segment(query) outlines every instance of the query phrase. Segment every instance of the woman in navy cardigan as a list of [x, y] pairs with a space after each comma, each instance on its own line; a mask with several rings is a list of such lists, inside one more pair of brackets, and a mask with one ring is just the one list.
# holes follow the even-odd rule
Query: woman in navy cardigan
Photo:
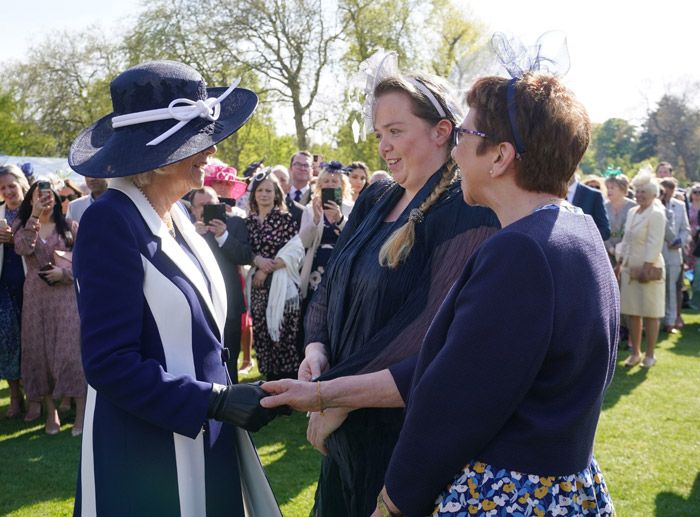
[[[570, 179], [590, 140], [590, 124], [586, 110], [556, 77], [529, 72], [515, 81], [491, 76], [477, 81], [468, 95], [469, 114], [455, 133], [457, 144], [451, 154], [460, 166], [466, 202], [492, 207], [504, 228], [474, 252], [434, 319], [416, 361], [407, 360], [380, 373], [338, 379], [310, 386], [301, 383], [267, 384], [264, 389], [280, 395], [263, 400], [262, 405], [291, 404], [294, 408], [317, 410], [321, 407], [392, 405], [407, 407], [405, 422], [391, 460], [375, 515], [532, 515], [612, 515], [615, 510], [591, 450], [605, 390], [612, 379], [617, 348], [619, 297], [616, 282], [594, 220], [563, 200]], [[515, 98], [514, 110], [507, 110], [507, 97]]]
[[200, 75], [190, 67], [167, 60], [141, 64], [119, 75], [111, 84], [114, 112], [87, 129], [73, 143], [69, 159], [72, 168], [83, 175], [112, 178], [109, 190], [85, 211], [72, 258], [81, 323], [81, 350], [88, 391], [75, 515], [120, 515], [244, 516], [232, 423], [252, 430], [261, 426], [268, 416], [258, 403], [263, 391], [252, 385], [229, 386], [222, 339], [227, 305], [222, 275], [206, 242], [198, 235], [178, 200], [192, 189], [202, 187], [206, 159], [216, 151], [215, 144], [237, 130], [249, 118], [258, 103], [255, 93], [239, 88], [207, 89]]

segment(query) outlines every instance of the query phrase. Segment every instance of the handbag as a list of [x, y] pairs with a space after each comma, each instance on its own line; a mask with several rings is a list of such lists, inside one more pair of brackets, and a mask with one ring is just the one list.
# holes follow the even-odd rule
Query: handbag
[[235, 438], [237, 447], [239, 471], [244, 508], [246, 517], [283, 517], [264, 470], [250, 434], [242, 428], [235, 427]]
[[652, 281], [660, 281], [663, 277], [663, 271], [661, 267], [652, 266], [646, 269], [642, 266], [640, 267], [636, 267], [630, 268], [630, 278], [640, 283], [646, 283]]

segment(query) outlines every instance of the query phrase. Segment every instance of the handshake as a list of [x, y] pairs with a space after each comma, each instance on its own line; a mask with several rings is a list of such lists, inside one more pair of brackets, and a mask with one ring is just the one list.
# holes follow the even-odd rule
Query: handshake
[[207, 417], [235, 425], [249, 431], [256, 432], [278, 415], [291, 415], [291, 410], [287, 405], [274, 408], [265, 408], [260, 405], [260, 400], [269, 395], [260, 387], [262, 382], [248, 383], [225, 386], [213, 383], [212, 391], [210, 396]]

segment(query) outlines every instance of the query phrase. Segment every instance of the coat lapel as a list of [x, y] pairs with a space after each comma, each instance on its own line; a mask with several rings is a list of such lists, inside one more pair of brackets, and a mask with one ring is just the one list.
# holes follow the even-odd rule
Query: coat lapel
[[226, 295], [225, 284], [221, 270], [211, 249], [202, 236], [197, 233], [194, 228], [183, 208], [174, 205], [170, 212], [175, 224], [192, 251], [198, 259], [208, 279], [211, 290], [211, 299], [213, 303], [213, 310], [209, 308], [216, 321], [219, 328], [220, 334], [222, 337], [226, 318], [227, 306], [227, 299]]
[[223, 279], [219, 269], [212, 267], [212, 262], [216, 265], [215, 260], [205, 241], [196, 233], [193, 226], [185, 216], [180, 207], [176, 205], [172, 207], [170, 213], [174, 222], [193, 252], [200, 261], [203, 269], [209, 279], [212, 290], [211, 296], [205, 280], [199, 269], [186, 254], [177, 242], [170, 234], [165, 224], [160, 218], [144, 195], [130, 180], [122, 178], [115, 178], [110, 184], [110, 188], [120, 191], [130, 198], [142, 216], [153, 235], [159, 238], [162, 252], [170, 258], [176, 266], [196, 288], [210, 313], [216, 322], [220, 336], [223, 336], [223, 328], [226, 315], [225, 292], [223, 296], [224, 302], [221, 302], [223, 287]]

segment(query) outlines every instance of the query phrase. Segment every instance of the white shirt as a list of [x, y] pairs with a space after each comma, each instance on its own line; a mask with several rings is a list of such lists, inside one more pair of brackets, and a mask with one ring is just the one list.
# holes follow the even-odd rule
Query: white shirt
[[575, 180], [569, 187], [567, 194], [567, 200], [568, 202], [573, 204], [573, 200], [575, 195], [576, 190], [579, 184], [579, 180]]
[[290, 189], [289, 193], [289, 197], [293, 200], [297, 201], [296, 197], [296, 192], [300, 192], [299, 199], [299, 200], [303, 199], [306, 193], [309, 189], [309, 185], [307, 184], [306, 186], [301, 189], [296, 189], [293, 185]]

